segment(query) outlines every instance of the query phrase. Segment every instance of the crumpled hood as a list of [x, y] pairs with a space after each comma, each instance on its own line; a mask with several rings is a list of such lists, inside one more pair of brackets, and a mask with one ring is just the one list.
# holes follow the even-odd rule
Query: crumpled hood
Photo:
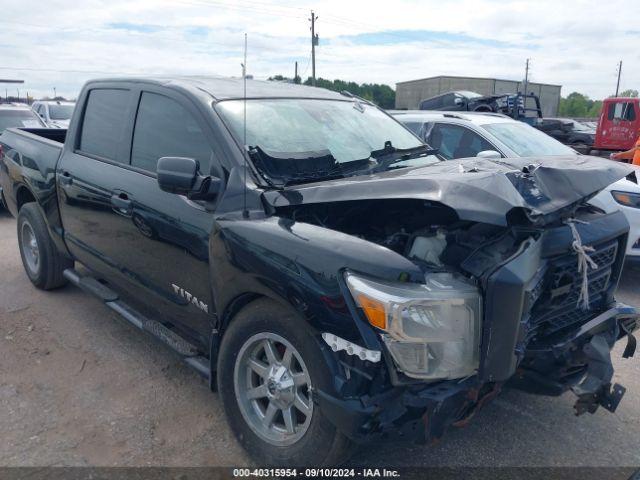
[[628, 175], [633, 169], [627, 165], [595, 157], [577, 156], [513, 158], [500, 159], [474, 158], [445, 161], [425, 167], [402, 168], [372, 175], [365, 175], [296, 186], [265, 192], [265, 198], [273, 207], [319, 203], [375, 199], [418, 199], [439, 202], [454, 209], [461, 219], [507, 226], [507, 215], [513, 208], [522, 208], [532, 217], [548, 215], [591, 196], [612, 183]]

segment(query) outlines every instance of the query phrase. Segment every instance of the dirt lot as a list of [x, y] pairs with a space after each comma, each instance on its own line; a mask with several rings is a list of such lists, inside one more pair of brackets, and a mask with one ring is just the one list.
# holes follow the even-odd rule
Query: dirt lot
[[[168, 349], [127, 324], [95, 299], [70, 286], [50, 294], [34, 289], [23, 272], [15, 236], [15, 221], [4, 212], [0, 215], [0, 465], [22, 466], [65, 465], [168, 465], [172, 466], [248, 464], [248, 460], [227, 427], [218, 397]], [[507, 391], [482, 411], [466, 429], [453, 430], [436, 446], [393, 445], [368, 451], [361, 449], [352, 462], [359, 465], [492, 466], [504, 465], [557, 466], [629, 466], [640, 465], [640, 354], [630, 360], [621, 360], [622, 344], [615, 349], [616, 380], [629, 389], [616, 414], [603, 411], [577, 418], [572, 415], [573, 395], [552, 399]], [[640, 306], [640, 270], [628, 269], [623, 278], [619, 299]]]

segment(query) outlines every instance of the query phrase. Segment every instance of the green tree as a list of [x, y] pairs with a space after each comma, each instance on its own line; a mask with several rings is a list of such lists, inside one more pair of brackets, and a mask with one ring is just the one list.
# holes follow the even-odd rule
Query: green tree
[[594, 118], [599, 115], [602, 107], [602, 101], [598, 100], [596, 101], [592, 100], [587, 96], [578, 92], [573, 92], [565, 98], [561, 98], [558, 113], [559, 116], [583, 118]]
[[622, 97], [629, 97], [636, 98], [640, 95], [639, 94], [638, 90], [634, 89], [628, 89], [619, 93], [619, 96]]
[[586, 116], [589, 118], [595, 118], [599, 116], [601, 112], [602, 108], [602, 103], [604, 103], [600, 100], [596, 100], [598, 101], [593, 101], [593, 103], [591, 107], [590, 107]]
[[[339, 92], [346, 91], [353, 94], [370, 101], [374, 103], [380, 107], [385, 109], [394, 108], [395, 104], [395, 91], [387, 85], [381, 84], [370, 84], [366, 83], [362, 84], [336, 79], [332, 81], [321, 78], [317, 78], [316, 86]], [[303, 84], [311, 86], [312, 82], [311, 76]]]
[[[381, 84], [359, 84], [355, 82], [337, 79], [333, 80], [329, 80], [321, 78], [317, 78], [315, 86], [339, 92], [346, 91], [352, 94], [372, 102], [384, 109], [394, 108], [395, 104], [395, 91], [387, 85]], [[291, 78], [280, 75], [276, 75], [268, 78], [268, 80], [276, 81], [283, 81], [292, 82]], [[313, 80], [309, 77], [304, 81], [304, 85], [311, 85]], [[295, 83], [300, 83], [300, 79]]]

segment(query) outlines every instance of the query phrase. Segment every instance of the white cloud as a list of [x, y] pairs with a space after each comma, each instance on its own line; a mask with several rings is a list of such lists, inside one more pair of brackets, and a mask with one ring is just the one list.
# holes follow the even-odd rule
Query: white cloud
[[[293, 75], [293, 62], [298, 60], [300, 71], [309, 76], [309, 10], [313, 7], [319, 16], [317, 27], [321, 40], [317, 53], [317, 74], [322, 77], [391, 84], [405, 80], [443, 74], [449, 74], [522, 79], [526, 57], [532, 58], [531, 80], [562, 85], [564, 95], [576, 90], [598, 99], [614, 92], [616, 62], [624, 60], [622, 88], [640, 88], [640, 28], [635, 20], [640, 12], [638, 0], [583, 1], [517, 0], [407, 1], [386, 2], [329, 0], [313, 4], [303, 1], [227, 0], [124, 0], [75, 2], [59, 0], [45, 2], [30, 0], [19, 2], [2, 0], [1, 7], [0, 76], [26, 79], [20, 89], [36, 96], [51, 95], [54, 85], [65, 96], [75, 96], [84, 81], [97, 76], [158, 73], [239, 75], [244, 31], [249, 33], [249, 71], [259, 78], [277, 74]], [[411, 34], [396, 33], [377, 44], [359, 42], [353, 35], [412, 30], [438, 32], [419, 42]]]

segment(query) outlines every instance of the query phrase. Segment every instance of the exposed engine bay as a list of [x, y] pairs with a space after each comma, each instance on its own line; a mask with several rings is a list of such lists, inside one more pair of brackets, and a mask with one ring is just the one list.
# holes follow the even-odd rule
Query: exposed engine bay
[[[280, 207], [277, 213], [294, 221], [317, 225], [361, 238], [385, 247], [410, 259], [425, 271], [453, 271], [479, 277], [515, 253], [522, 242], [529, 238], [539, 238], [545, 228], [529, 223], [524, 215], [513, 215], [517, 220], [514, 225], [506, 227], [477, 222], [460, 220], [454, 210], [440, 203], [413, 199], [374, 200], [350, 201]], [[583, 205], [573, 214], [582, 218], [598, 214], [594, 207]]]

